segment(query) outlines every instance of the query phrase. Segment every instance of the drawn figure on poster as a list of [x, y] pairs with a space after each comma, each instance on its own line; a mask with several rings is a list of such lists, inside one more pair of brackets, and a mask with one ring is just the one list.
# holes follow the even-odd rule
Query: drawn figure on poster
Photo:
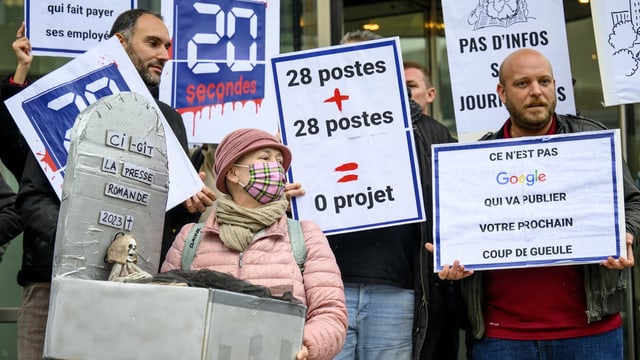
[[616, 62], [621, 68], [625, 69], [625, 75], [630, 78], [637, 72], [640, 59], [640, 38], [639, 34], [640, 28], [640, 18], [632, 15], [640, 12], [640, 4], [636, 1], [629, 1], [629, 9], [611, 12], [612, 29], [609, 35], [608, 42], [614, 51], [613, 56]]
[[106, 261], [109, 263], [113, 264], [110, 274], [108, 278], [109, 281], [124, 282], [143, 279], [152, 277], [150, 274], [141, 269], [137, 265], [138, 256], [137, 249], [137, 242], [132, 236], [121, 233], [117, 233], [112, 243], [108, 249]]
[[527, 22], [530, 17], [528, 7], [526, 0], [478, 0], [479, 2], [475, 9], [471, 13], [468, 18], [468, 23], [474, 26], [474, 30], [493, 26], [508, 27], [515, 23], [523, 22]]

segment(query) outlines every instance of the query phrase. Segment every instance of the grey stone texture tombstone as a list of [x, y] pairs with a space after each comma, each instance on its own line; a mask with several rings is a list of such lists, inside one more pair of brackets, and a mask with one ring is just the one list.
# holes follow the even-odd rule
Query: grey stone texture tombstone
[[107, 280], [112, 265], [106, 262], [107, 250], [114, 239], [120, 233], [133, 236], [137, 241], [138, 267], [152, 275], [158, 272], [169, 180], [165, 132], [159, 113], [143, 96], [135, 93], [126, 92], [105, 97], [94, 103], [79, 114], [72, 130], [68, 161], [64, 179], [54, 255], [53, 276], [95, 280]]

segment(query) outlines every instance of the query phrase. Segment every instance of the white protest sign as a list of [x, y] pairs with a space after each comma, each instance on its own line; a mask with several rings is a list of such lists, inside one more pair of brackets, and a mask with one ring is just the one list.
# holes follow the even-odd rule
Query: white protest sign
[[[135, 92], [143, 95], [160, 112], [155, 101], [119, 41], [114, 37], [104, 42], [43, 77], [4, 102], [16, 122], [56, 193], [60, 198], [67, 160], [71, 129], [78, 114], [92, 103], [102, 97], [125, 91]], [[172, 208], [200, 190], [204, 186], [163, 115], [163, 123], [167, 137], [167, 146], [169, 161], [169, 197], [167, 201], [167, 209]]]
[[115, 19], [123, 12], [137, 7], [137, 0], [113, 0], [109, 1], [97, 0], [68, 0], [63, 2], [54, 0], [45, 0], [31, 1], [27, 0], [24, 7], [25, 13], [26, 31], [31, 43], [34, 55], [75, 57], [92, 48], [109, 37], [109, 33]]
[[535, 1], [519, 0], [496, 1], [488, 0], [443, 0], [442, 4], [446, 33], [446, 41], [457, 132], [460, 141], [475, 141], [485, 133], [499, 128], [509, 116], [496, 91], [498, 80], [499, 66], [505, 57], [519, 48], [532, 48], [538, 50], [548, 58], [552, 64], [557, 90], [557, 111], [562, 114], [575, 114], [575, 105], [565, 27], [563, 4], [562, 0], [539, 0]]
[[635, 103], [640, 102], [640, 89], [637, 84], [640, 78], [638, 51], [638, 33], [640, 29], [640, 22], [637, 15], [640, 11], [640, 3], [633, 1], [617, 1], [591, 0], [591, 10], [594, 28], [595, 38], [605, 106]]
[[458, 259], [468, 270], [474, 270], [574, 264], [600, 262], [610, 256], [626, 256], [625, 226], [622, 181], [622, 165], [619, 129], [584, 133], [487, 141], [453, 145], [434, 145], [434, 262], [435, 271], [441, 270], [444, 264], [451, 264]]
[[425, 219], [407, 97], [398, 38], [392, 38], [280, 55], [272, 59], [283, 140], [293, 151], [293, 159], [289, 174], [289, 181], [302, 183], [307, 195], [293, 199], [292, 209], [296, 218], [315, 220], [326, 234], [354, 231], [420, 221]]
[[160, 89], [160, 99], [174, 107], [183, 117], [189, 141], [193, 143], [218, 143], [225, 135], [234, 130], [245, 127], [259, 128], [275, 134], [277, 130], [277, 111], [273, 78], [268, 62], [270, 57], [279, 53], [280, 15], [280, 1], [210, 0], [206, 2], [195, 0], [162, 0], [162, 14], [166, 21], [172, 38], [171, 61], [164, 67]]

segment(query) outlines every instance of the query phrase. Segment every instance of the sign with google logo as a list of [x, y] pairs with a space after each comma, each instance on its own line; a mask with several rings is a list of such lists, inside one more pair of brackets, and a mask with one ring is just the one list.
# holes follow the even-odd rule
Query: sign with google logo
[[625, 227], [622, 181], [622, 161], [620, 153], [620, 137], [618, 129], [583, 133], [486, 141], [462, 144], [433, 145], [434, 176], [434, 240], [435, 272], [458, 259], [468, 270], [477, 270], [586, 263], [597, 263], [610, 257], [626, 256]]

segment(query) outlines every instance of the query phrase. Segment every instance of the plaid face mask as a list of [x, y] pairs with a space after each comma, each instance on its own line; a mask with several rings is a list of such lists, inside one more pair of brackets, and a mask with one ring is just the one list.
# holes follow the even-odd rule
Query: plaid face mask
[[255, 199], [262, 204], [266, 204], [272, 201], [280, 199], [283, 193], [285, 185], [285, 175], [284, 170], [279, 162], [275, 161], [273, 162], [260, 162], [247, 165], [234, 164], [234, 166], [244, 167], [249, 169], [249, 180], [246, 185], [239, 182], [245, 191]]

